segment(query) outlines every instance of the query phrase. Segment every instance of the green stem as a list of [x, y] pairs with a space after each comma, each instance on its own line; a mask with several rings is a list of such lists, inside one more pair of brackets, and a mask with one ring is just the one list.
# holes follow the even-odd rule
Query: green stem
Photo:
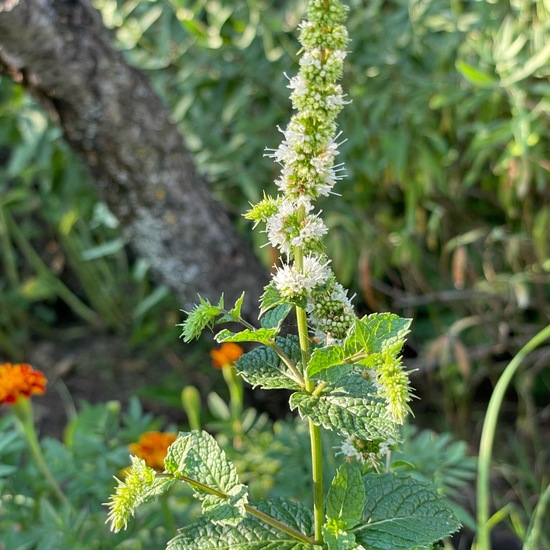
[[[244, 507], [247, 513], [274, 527], [279, 530], [286, 533], [300, 541], [310, 545], [315, 543], [308, 536], [297, 530], [279, 521], [249, 504], [245, 504]], [[173, 475], [168, 474], [171, 477], [175, 477], [180, 480], [185, 482], [195, 488], [224, 500], [229, 500], [228, 495], [216, 489], [187, 476], [178, 473]], [[165, 477], [167, 474], [159, 474], [159, 477]]]
[[20, 397], [13, 406], [13, 411], [30, 450], [35, 463], [58, 498], [64, 505], [69, 503], [49, 469], [41, 449], [36, 432], [33, 413], [32, 404], [29, 398], [24, 397]]
[[523, 546], [523, 550], [536, 550], [542, 547], [542, 543], [541, 541], [545, 517], [549, 517], [546, 514], [546, 510], [550, 505], [550, 483], [541, 496], [531, 520], [531, 525], [525, 542]]
[[305, 382], [303, 377], [298, 370], [296, 366], [292, 361], [286, 354], [283, 349], [274, 342], [268, 344], [277, 354], [289, 369], [292, 373], [296, 382], [300, 384], [301, 386], [305, 386]]
[[245, 504], [245, 508], [248, 513], [253, 516], [278, 529], [303, 542], [310, 545], [315, 543], [308, 537], [302, 533], [281, 522], [262, 512], [256, 508], [250, 505]]
[[[311, 447], [312, 467], [312, 475], [314, 498], [314, 525], [315, 539], [317, 544], [322, 544], [323, 540], [322, 527], [324, 523], [324, 503], [323, 470], [322, 439], [321, 428], [309, 420], [309, 427]], [[305, 390], [312, 394], [315, 390], [315, 382], [307, 378], [307, 366], [310, 356], [310, 347], [309, 334], [307, 324], [307, 316], [305, 310], [300, 307], [296, 307], [296, 313], [298, 333], [302, 358], [302, 369], [304, 374]], [[303, 269], [303, 252], [301, 247], [295, 247], [294, 252], [296, 269], [299, 270]]]
[[484, 422], [480, 443], [477, 482], [477, 541], [475, 545], [476, 550], [491, 550], [489, 520], [490, 498], [489, 480], [492, 451], [499, 411], [506, 391], [513, 377], [527, 355], [550, 337], [550, 324], [536, 334], [516, 355], [504, 370], [495, 387], [490, 400]]
[[175, 537], [177, 535], [177, 531], [172, 510], [171, 510], [168, 498], [169, 492], [165, 492], [160, 497], [161, 507], [166, 526], [169, 533], [171, 537]]
[[324, 523], [324, 494], [323, 481], [322, 458], [322, 440], [321, 427], [314, 424], [310, 419], [309, 426], [312, 455], [312, 473], [314, 496], [314, 513], [315, 539], [317, 544], [322, 544], [323, 540], [322, 528]]
[[[298, 334], [302, 360], [302, 369], [304, 373], [304, 378], [307, 391], [311, 392], [314, 388], [314, 382], [307, 379], [307, 366], [310, 356], [310, 347], [309, 334], [307, 324], [307, 316], [305, 310], [300, 307], [296, 307], [296, 314]], [[295, 247], [294, 251], [295, 261], [295, 266], [298, 271], [303, 271], [303, 250], [299, 247]]]
[[241, 421], [241, 416], [243, 408], [243, 387], [237, 375], [234, 367], [230, 364], [226, 364], [222, 366], [222, 373], [230, 394], [230, 406], [234, 448], [241, 448], [243, 432]]

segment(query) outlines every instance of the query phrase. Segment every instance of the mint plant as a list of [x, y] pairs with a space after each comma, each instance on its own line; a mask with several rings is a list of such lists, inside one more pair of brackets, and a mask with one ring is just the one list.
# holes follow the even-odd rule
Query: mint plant
[[[411, 394], [408, 375], [401, 362], [401, 352], [411, 321], [390, 313], [356, 317], [347, 290], [336, 280], [322, 242], [327, 229], [315, 207], [315, 200], [332, 194], [335, 183], [343, 177], [343, 165], [334, 162], [338, 153], [337, 115], [347, 102], [340, 83], [348, 40], [344, 23], [348, 8], [338, 0], [309, 0], [306, 20], [300, 26], [301, 57], [299, 73], [288, 81], [295, 113], [283, 133], [284, 139], [277, 149], [266, 152], [281, 165], [277, 197], [266, 196], [245, 215], [256, 226], [263, 223], [270, 244], [280, 251], [280, 261], [260, 301], [260, 326], [254, 326], [241, 316], [244, 294], [228, 309], [222, 297], [216, 304], [201, 297], [182, 325], [184, 341], [189, 342], [220, 323], [237, 323], [243, 327], [238, 333], [223, 329], [214, 336], [219, 343], [246, 342], [260, 344], [235, 362], [239, 375], [254, 387], [291, 390], [290, 407], [309, 423], [312, 469], [313, 510], [293, 500], [274, 499], [252, 504], [235, 468], [211, 435], [199, 430], [179, 434], [165, 458], [165, 472], [159, 474], [135, 456], [132, 468], [109, 501], [109, 519], [114, 532], [124, 528], [139, 505], [161, 494], [179, 481], [189, 484], [201, 502], [203, 517], [182, 529], [166, 546], [172, 550], [223, 548], [251, 549], [406, 549], [429, 546], [460, 527], [450, 508], [431, 485], [386, 470], [383, 459], [399, 441], [398, 429], [408, 413]], [[323, 478], [322, 430], [335, 431], [343, 440], [336, 453], [345, 460], [329, 484]], [[281, 330], [286, 318], [295, 315], [297, 335]]]

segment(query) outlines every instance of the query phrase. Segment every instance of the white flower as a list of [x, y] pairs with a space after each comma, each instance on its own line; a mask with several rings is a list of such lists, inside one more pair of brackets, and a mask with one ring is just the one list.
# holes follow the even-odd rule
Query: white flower
[[306, 80], [302, 76], [298, 74], [291, 78], [287, 87], [294, 90], [297, 94], [302, 95], [308, 93], [308, 88]]
[[268, 219], [267, 224], [267, 230], [266, 230], [270, 244], [274, 247], [280, 249], [282, 253], [289, 254], [290, 252], [290, 245], [288, 241], [284, 220], [280, 215], [274, 215]]
[[295, 264], [285, 264], [281, 267], [279, 267], [273, 277], [273, 281], [277, 289], [283, 297], [294, 298], [303, 297], [310, 293], [313, 289], [327, 280], [331, 273], [328, 267], [328, 261], [322, 264], [317, 257], [309, 256], [305, 256], [303, 262], [303, 268], [301, 271], [296, 268]]
[[340, 447], [340, 451], [334, 454], [337, 456], [340, 455], [344, 455], [346, 458], [363, 462], [363, 456], [356, 448], [353, 444], [353, 438], [348, 437], [347, 439], [343, 441]]
[[272, 246], [279, 249], [286, 254], [290, 254], [290, 238], [293, 230], [292, 225], [288, 223], [288, 220], [297, 213], [298, 207], [296, 204], [282, 200], [277, 213], [270, 217], [267, 221], [267, 231], [268, 239]]
[[364, 464], [369, 464], [374, 469], [379, 472], [383, 459], [391, 449], [391, 445], [395, 445], [395, 441], [391, 438], [385, 441], [373, 441], [363, 440], [355, 436], [351, 436], [346, 438], [342, 443], [336, 455], [344, 455], [348, 460], [352, 461], [356, 460]]
[[342, 94], [336, 94], [334, 95], [329, 95], [326, 99], [326, 103], [328, 108], [341, 109], [345, 105], [352, 102], [343, 98], [346, 97]]
[[328, 229], [322, 220], [316, 216], [308, 216], [303, 221], [298, 235], [292, 238], [291, 243], [292, 246], [306, 246], [313, 241], [321, 239], [328, 231]]

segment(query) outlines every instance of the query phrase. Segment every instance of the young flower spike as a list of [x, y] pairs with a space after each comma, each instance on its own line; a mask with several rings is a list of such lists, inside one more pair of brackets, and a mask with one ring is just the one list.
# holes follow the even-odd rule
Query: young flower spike
[[124, 481], [117, 479], [117, 486], [114, 494], [110, 496], [110, 501], [104, 505], [109, 506], [109, 513], [106, 523], [111, 522], [111, 531], [116, 532], [126, 528], [130, 517], [134, 516], [135, 512], [139, 505], [146, 501], [147, 490], [151, 490], [155, 482], [156, 476], [155, 470], [147, 466], [143, 459], [131, 455], [132, 467], [128, 470]]

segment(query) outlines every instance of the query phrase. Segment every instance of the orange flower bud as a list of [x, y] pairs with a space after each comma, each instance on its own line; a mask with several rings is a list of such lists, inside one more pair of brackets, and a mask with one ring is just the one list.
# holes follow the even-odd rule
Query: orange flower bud
[[18, 364], [4, 363], [0, 365], [0, 405], [7, 404], [12, 404], [16, 402], [20, 396], [28, 398], [34, 395], [39, 395], [44, 394], [47, 381], [46, 377], [41, 371], [35, 370], [28, 364]]
[[213, 349], [210, 353], [214, 367], [221, 369], [223, 366], [230, 365], [239, 359], [239, 358], [245, 351], [238, 345], [234, 343], [229, 342], [227, 343], [223, 343], [219, 349]]

